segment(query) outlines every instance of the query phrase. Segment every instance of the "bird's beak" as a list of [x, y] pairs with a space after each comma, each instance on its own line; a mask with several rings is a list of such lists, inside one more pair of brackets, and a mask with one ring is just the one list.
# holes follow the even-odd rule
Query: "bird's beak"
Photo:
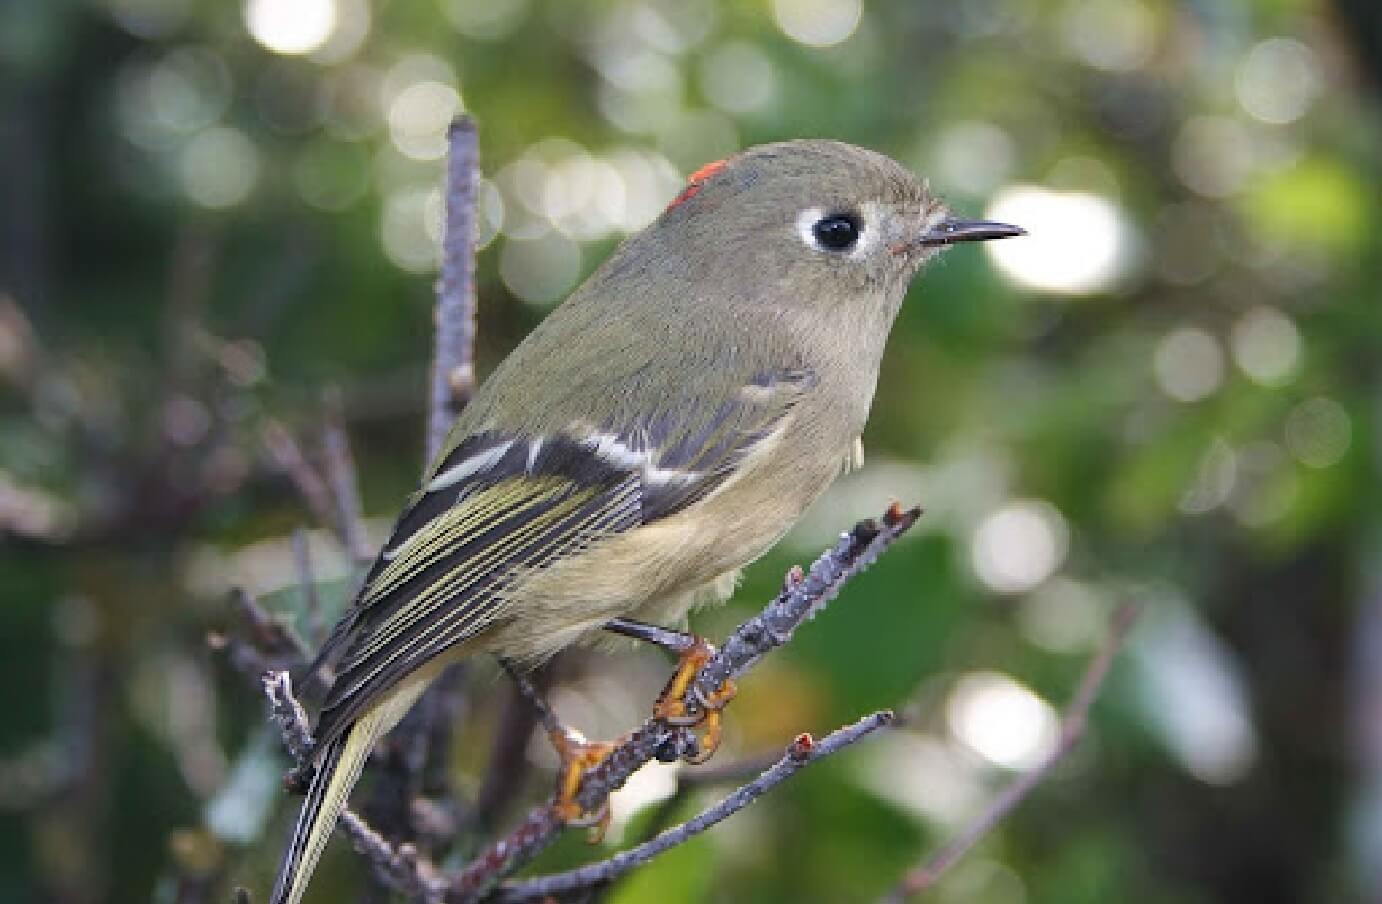
[[948, 217], [920, 235], [915, 244], [922, 246], [942, 246], [962, 242], [991, 240], [1026, 235], [1026, 230], [1018, 226], [991, 221], [963, 219]]

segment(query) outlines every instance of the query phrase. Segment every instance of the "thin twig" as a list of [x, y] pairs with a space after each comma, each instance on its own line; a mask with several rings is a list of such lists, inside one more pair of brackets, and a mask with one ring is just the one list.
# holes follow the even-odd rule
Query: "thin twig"
[[718, 803], [687, 822], [663, 832], [649, 841], [602, 861], [565, 872], [513, 884], [502, 889], [495, 899], [506, 904], [558, 895], [607, 883], [674, 847], [684, 843], [746, 807], [755, 800], [808, 765], [833, 754], [890, 723], [893, 717], [891, 711], [879, 711], [872, 714], [851, 725], [836, 730], [820, 741], [816, 741], [808, 734], [799, 735], [778, 761], [751, 782], [740, 787]]
[[336, 532], [343, 543], [345, 538], [340, 533], [331, 491], [326, 481], [309, 462], [301, 447], [290, 431], [280, 422], [270, 419], [263, 424], [261, 438], [265, 448], [274, 462], [290, 479], [315, 520], [323, 526]]
[[305, 608], [308, 638], [313, 648], [319, 647], [325, 637], [326, 628], [324, 622], [320, 597], [311, 560], [309, 542], [306, 532], [301, 528], [293, 530], [291, 539], [293, 555], [298, 578], [299, 587], [303, 595]]
[[205, 640], [212, 650], [224, 652], [232, 666], [243, 675], [257, 680], [267, 672], [296, 668], [306, 661], [306, 652], [298, 638], [282, 621], [265, 610], [253, 596], [243, 588], [235, 588], [231, 594], [231, 602], [240, 622], [248, 629], [248, 639], [234, 633], [210, 632]]
[[358, 475], [348, 435], [342, 423], [341, 404], [338, 392], [329, 392], [324, 400], [324, 408], [327, 413], [322, 435], [322, 444], [327, 482], [329, 487], [337, 533], [352, 562], [358, 566], [366, 564], [374, 557], [365, 530]]
[[717, 654], [697, 674], [687, 698], [688, 703], [711, 698], [724, 683], [752, 667], [765, 654], [789, 641], [797, 627], [813, 617], [835, 598], [846, 582], [873, 563], [894, 540], [913, 525], [922, 513], [919, 507], [904, 511], [895, 502], [878, 522], [871, 520], [859, 523], [851, 532], [842, 536], [833, 549], [820, 557], [803, 577], [796, 569], [789, 573], [782, 592], [758, 615], [743, 624], [731, 634]]
[[[743, 623], [698, 673], [685, 697], [688, 707], [699, 705], [700, 694], [713, 694], [725, 681], [741, 676], [767, 652], [785, 643], [798, 627], [836, 596], [844, 583], [868, 566], [920, 517], [920, 509], [901, 510], [895, 503], [880, 521], [862, 521], [817, 559], [805, 574], [793, 568], [780, 594], [758, 615]], [[671, 762], [698, 749], [693, 732], [653, 718], [625, 737], [606, 758], [585, 773], [574, 800], [587, 812], [598, 812], [631, 775], [653, 758]], [[534, 857], [555, 839], [563, 827], [551, 804], [533, 809], [516, 830], [491, 845], [451, 881], [448, 902], [473, 902], [490, 893], [505, 876]]]
[[474, 247], [478, 233], [476, 216], [478, 188], [478, 136], [474, 121], [466, 115], [452, 121], [448, 135], [449, 147], [446, 188], [446, 217], [441, 275], [437, 292], [435, 345], [428, 421], [425, 466], [433, 461], [441, 448], [453, 421], [468, 399], [474, 380], [473, 348], [475, 331]]
[[921, 865], [907, 872], [891, 893], [878, 904], [902, 904], [908, 898], [932, 887], [940, 877], [1015, 809], [1034, 790], [1080, 741], [1086, 730], [1089, 710], [1097, 697], [1137, 615], [1137, 607], [1126, 605], [1119, 608], [1113, 617], [1108, 636], [1087, 667], [1077, 689], [1062, 718], [1057, 744], [1037, 766], [1013, 780], [976, 819]]
[[437, 877], [437, 868], [429, 861], [419, 856], [417, 849], [413, 844], [392, 845], [353, 811], [347, 809], [340, 815], [339, 826], [355, 849], [370, 865], [375, 874], [388, 886], [407, 896], [412, 900], [426, 904], [439, 904], [443, 899], [443, 885]]

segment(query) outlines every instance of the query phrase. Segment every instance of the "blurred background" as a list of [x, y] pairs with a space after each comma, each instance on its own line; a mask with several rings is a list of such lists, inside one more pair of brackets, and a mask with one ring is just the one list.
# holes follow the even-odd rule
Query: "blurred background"
[[[290, 536], [302, 525], [324, 598], [340, 604], [352, 566], [295, 492], [272, 441], [286, 431], [317, 461], [327, 419], [344, 424], [359, 466], [370, 544], [377, 543], [419, 475], [446, 123], [465, 110], [481, 124], [479, 372], [487, 370], [627, 234], [652, 220], [693, 168], [752, 143], [805, 135], [840, 138], [888, 152], [919, 172], [959, 211], [1026, 225], [1030, 239], [951, 250], [915, 287], [892, 339], [859, 473], [844, 479], [777, 551], [751, 569], [736, 602], [694, 625], [718, 638], [852, 521], [898, 499], [927, 507], [919, 528], [749, 679], [729, 713], [723, 764], [891, 705], [912, 715], [909, 727], [856, 746], [615, 888], [608, 901], [869, 902], [1052, 745], [1058, 716], [1117, 603], [1139, 601], [1145, 613], [1094, 714], [1090, 737], [1041, 790], [929, 895], [944, 902], [1382, 901], [1382, 381], [1381, 8], [1372, 0], [895, 0], [242, 0], [10, 0], [0, 4], [0, 584], [0, 900], [64, 902], [177, 901], [197, 876], [217, 901], [242, 882], [263, 896], [296, 802], [280, 791], [283, 760], [255, 689], [204, 642], [234, 623], [227, 596], [238, 585], [302, 623]], [[612, 736], [640, 721], [669, 666], [655, 651], [589, 656], [553, 692], [559, 711], [592, 735]], [[618, 797], [610, 847], [697, 810], [722, 791], [674, 792], [674, 767], [649, 767]], [[484, 677], [472, 685], [452, 764], [463, 795], [478, 787], [505, 689]], [[336, 844], [308, 900], [363, 900], [358, 859]], [[543, 743], [531, 744], [538, 767], [504, 818], [550, 788]], [[571, 837], [543, 862], [550, 867], [598, 854]]]

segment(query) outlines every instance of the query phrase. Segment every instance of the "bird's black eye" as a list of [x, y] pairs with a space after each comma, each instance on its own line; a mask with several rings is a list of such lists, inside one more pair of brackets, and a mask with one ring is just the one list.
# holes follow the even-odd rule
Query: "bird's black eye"
[[862, 226], [859, 216], [844, 213], [825, 216], [812, 225], [812, 233], [820, 248], [836, 251], [843, 251], [852, 248], [858, 241]]

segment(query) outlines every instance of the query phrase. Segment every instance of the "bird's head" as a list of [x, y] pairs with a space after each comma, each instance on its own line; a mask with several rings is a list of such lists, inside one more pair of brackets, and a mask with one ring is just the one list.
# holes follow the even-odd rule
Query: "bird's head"
[[899, 298], [914, 275], [944, 248], [955, 243], [1023, 235], [1020, 226], [957, 218], [931, 193], [927, 185], [895, 161], [873, 151], [831, 140], [798, 140], [755, 147], [700, 169], [651, 228], [675, 255], [692, 262], [696, 280], [705, 280], [710, 273], [732, 274], [738, 285], [760, 291], [785, 288], [799, 297], [838, 304], [847, 295], [861, 293]]

